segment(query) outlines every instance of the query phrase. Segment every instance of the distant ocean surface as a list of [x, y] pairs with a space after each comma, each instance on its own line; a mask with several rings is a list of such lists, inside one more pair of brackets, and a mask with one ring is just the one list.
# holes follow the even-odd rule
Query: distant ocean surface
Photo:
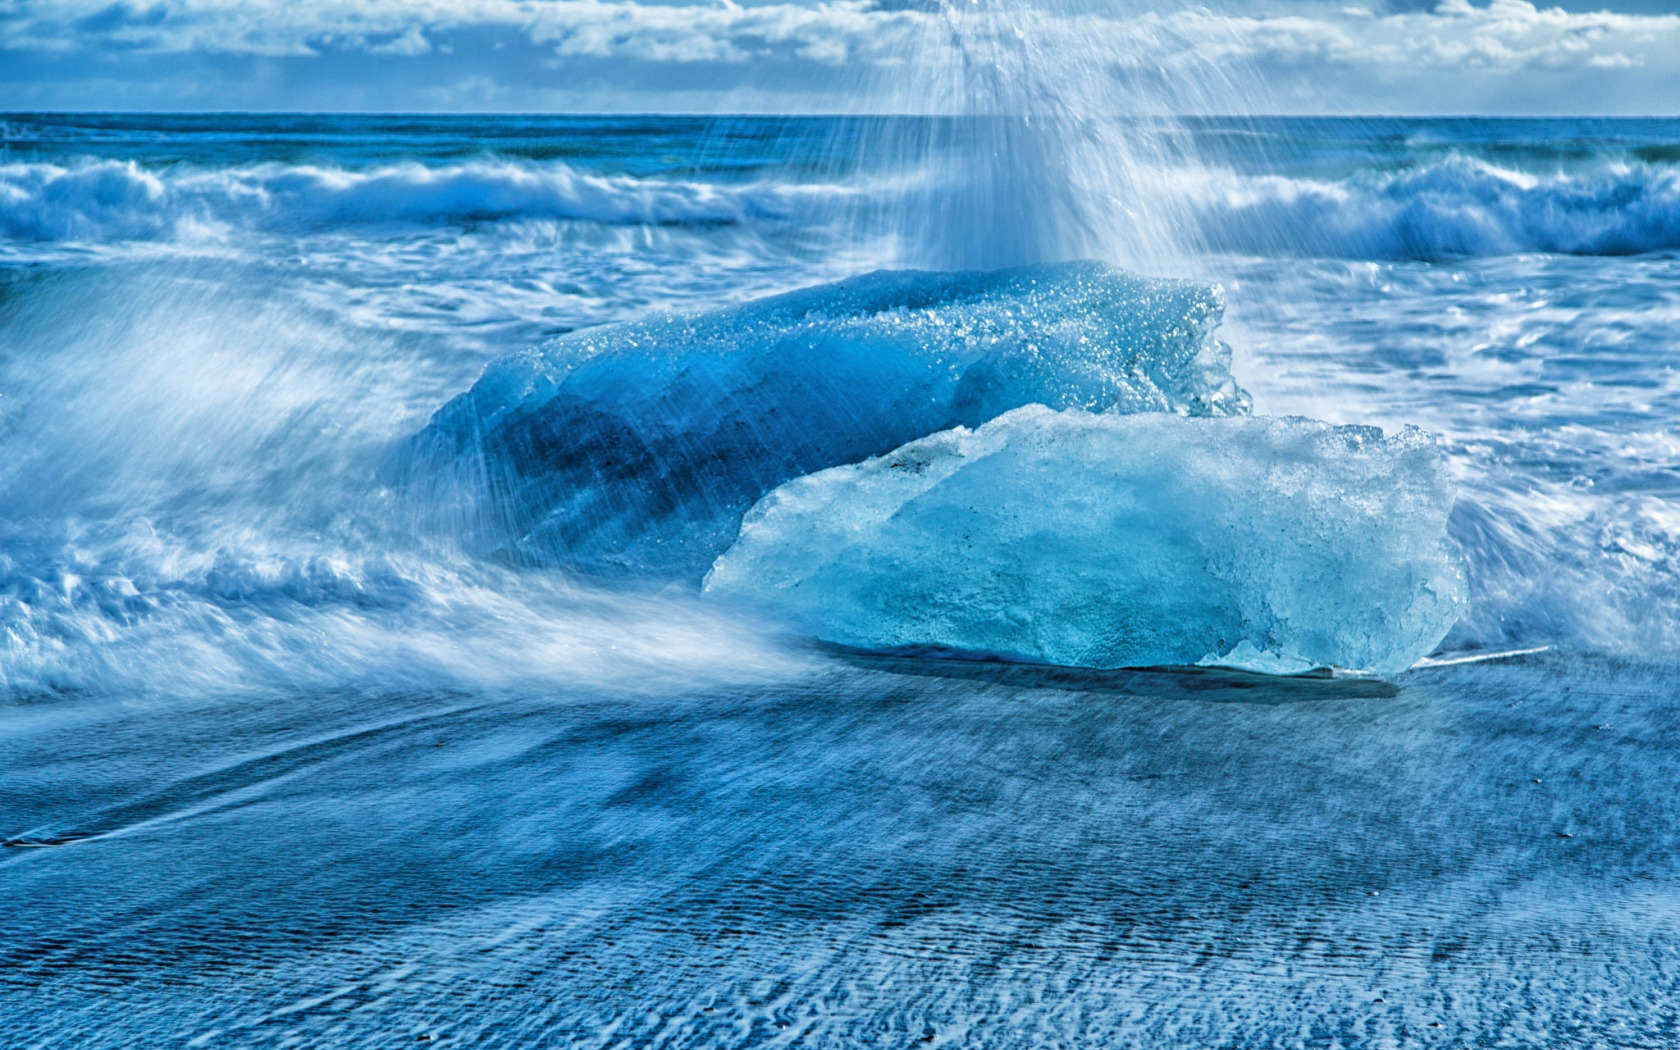
[[493, 362], [556, 336], [646, 316], [730, 306], [875, 270], [928, 265], [904, 233], [934, 178], [877, 145], [928, 134], [915, 118], [129, 116], [0, 115], [0, 839], [0, 1042], [21, 1047], [470, 1045], [599, 1047], [876, 1046], [1673, 1046], [1680, 1037], [1680, 701], [1680, 120], [1198, 118], [1179, 127], [1115, 207], [1162, 234], [1113, 244], [1110, 263], [1222, 287], [1232, 372], [1260, 414], [1431, 432], [1458, 489], [1448, 527], [1468, 584], [1464, 614], [1428, 659], [1400, 675], [1275, 678], [1208, 669], [1102, 671], [830, 651], [672, 588], [617, 588], [481, 552], [390, 488], [392, 454]]

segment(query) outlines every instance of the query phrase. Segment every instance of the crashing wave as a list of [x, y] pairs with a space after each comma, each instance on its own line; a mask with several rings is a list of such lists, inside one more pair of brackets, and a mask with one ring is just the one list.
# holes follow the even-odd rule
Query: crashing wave
[[1455, 155], [1435, 163], [1393, 173], [1363, 173], [1338, 182], [1272, 176], [1208, 178], [1196, 187], [1203, 238], [1214, 249], [1259, 254], [1304, 254], [1366, 259], [1432, 259], [1531, 252], [1589, 255], [1626, 255], [1680, 248], [1680, 168], [1632, 163], [1593, 172], [1560, 173], [1542, 177], [1510, 170], [1476, 159]]
[[1247, 399], [1229, 375], [1229, 350], [1213, 336], [1224, 306], [1218, 289], [1192, 282], [1142, 279], [1098, 263], [1069, 263], [984, 273], [881, 272], [700, 315], [677, 315], [576, 333], [492, 366], [470, 391], [446, 405], [408, 448], [403, 468], [411, 478], [444, 479], [430, 500], [449, 509], [463, 503], [479, 548], [591, 575], [630, 574], [698, 583], [714, 559], [734, 541], [743, 514], [765, 493], [791, 478], [884, 453], [918, 437], [957, 426], [975, 426], [1027, 403], [1121, 413], [1153, 412], [1206, 416], [1246, 412]]
[[[728, 226], [832, 213], [843, 199], [869, 207], [924, 206], [928, 188], [916, 175], [888, 183], [822, 184], [776, 179], [737, 183], [585, 172], [561, 162], [489, 158], [451, 165], [397, 164], [364, 169], [274, 163], [225, 168], [151, 167], [119, 161], [0, 163], [0, 236], [24, 242], [159, 241], [220, 228], [286, 233], [382, 225], [436, 227], [488, 222], [575, 221], [621, 226]], [[1154, 173], [1194, 220], [1201, 241], [1212, 249], [1263, 254], [1310, 254], [1373, 259], [1427, 259], [1533, 252], [1618, 256], [1680, 248], [1680, 167], [1642, 163], [1539, 176], [1459, 155], [1401, 171], [1359, 173], [1339, 181], [1189, 169]]]
[[583, 172], [562, 163], [487, 159], [449, 166], [393, 165], [364, 170], [271, 164], [219, 169], [148, 169], [132, 162], [100, 161], [74, 165], [43, 163], [0, 164], [0, 236], [29, 241], [149, 240], [175, 236], [195, 226], [220, 225], [267, 231], [294, 231], [369, 224], [441, 225], [504, 220], [575, 220], [618, 225], [715, 225], [787, 216], [805, 199], [833, 189], [776, 182], [733, 185]]
[[1438, 645], [1465, 605], [1465, 582], [1446, 528], [1454, 497], [1434, 441], [1410, 427], [1389, 438], [1371, 428], [1252, 417], [1192, 420], [1150, 415], [1101, 415], [1031, 406], [1004, 415], [976, 430], [958, 428], [907, 444], [883, 456], [792, 480], [763, 498], [746, 517], [738, 541], [719, 558], [704, 587], [708, 596], [765, 605], [828, 641], [871, 649], [938, 647], [1069, 665], [1111, 667], [1203, 663], [1280, 673], [1333, 665], [1388, 673], [1405, 669]]

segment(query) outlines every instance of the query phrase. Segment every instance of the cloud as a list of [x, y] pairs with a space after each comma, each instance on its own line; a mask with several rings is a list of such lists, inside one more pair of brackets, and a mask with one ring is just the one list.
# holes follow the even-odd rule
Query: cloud
[[1483, 69], [1510, 72], [1539, 68], [1591, 67], [1600, 55], [1673, 54], [1680, 41], [1680, 16], [1619, 14], [1613, 12], [1571, 13], [1558, 8], [1539, 8], [1525, 0], [1495, 0], [1481, 8], [1462, 0], [1445, 0], [1431, 11], [1400, 12], [1382, 17], [1299, 14], [1265, 19], [1191, 14], [1177, 16], [1184, 21], [1207, 21], [1204, 37], [1225, 39], [1243, 57], [1318, 65], [1358, 66], [1384, 71], [1427, 73]]
[[[1680, 16], [1570, 11], [1539, 7], [1524, 0], [1495, 0], [1480, 8], [1462, 0], [1444, 0], [1431, 11], [1400, 11], [1378, 17], [1300, 13], [1269, 18], [1201, 15], [1178, 16], [1208, 22], [1199, 35], [1227, 49], [1229, 60], [1250, 63], [1281, 95], [1272, 108], [1340, 112], [1485, 112], [1540, 113], [1607, 112], [1662, 113], [1680, 108]], [[1291, 95], [1317, 104], [1305, 107], [1284, 102]]]
[[741, 62], [755, 58], [788, 57], [836, 66], [850, 61], [875, 62], [889, 56], [908, 35], [917, 34], [930, 16], [918, 12], [873, 10], [864, 0], [843, 0], [811, 6], [779, 4], [745, 8], [730, 3], [717, 6], [665, 6], [631, 3], [598, 3], [591, 0], [561, 0], [544, 6], [529, 24], [533, 41], [552, 43], [561, 56], [625, 57], [654, 62]]
[[733, 3], [681, 6], [589, 0], [329, 0], [313, 3], [288, 3], [271, 0], [163, 0], [144, 6], [98, 0], [24, 0], [13, 16], [0, 21], [0, 47], [11, 51], [90, 52], [112, 49], [150, 53], [300, 56], [330, 50], [425, 54], [428, 38], [469, 27], [499, 26], [518, 30], [534, 43], [550, 44], [560, 56], [616, 57], [661, 62], [745, 61], [753, 57], [786, 53], [821, 62], [845, 62], [857, 53], [868, 57], [909, 24], [932, 17], [925, 12], [878, 10], [866, 0], [840, 0], [812, 5], [785, 3], [743, 8]]
[[15, 0], [0, 12], [0, 108], [292, 108], [581, 108], [864, 110], [915, 106], [901, 79], [878, 71], [943, 62], [972, 72], [1016, 45], [1047, 69], [1103, 70], [1160, 85], [1170, 104], [1234, 112], [1670, 112], [1680, 105], [1680, 15], [1566, 11], [1517, 0], [1353, 3], [1289, 2], [1262, 14], [1239, 8], [1142, 10], [1127, 16], [1088, 10], [1030, 14], [917, 0], [669, 4], [611, 0]]

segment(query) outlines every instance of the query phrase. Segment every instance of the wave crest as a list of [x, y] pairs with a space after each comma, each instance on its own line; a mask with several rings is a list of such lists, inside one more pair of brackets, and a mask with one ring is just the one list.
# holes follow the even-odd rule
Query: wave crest
[[1505, 169], [1476, 158], [1458, 155], [1402, 172], [1362, 173], [1337, 182], [1274, 176], [1210, 176], [1201, 187], [1200, 217], [1204, 241], [1214, 249], [1259, 254], [1305, 254], [1367, 259], [1432, 259], [1534, 252], [1586, 255], [1629, 255], [1680, 248], [1680, 169], [1656, 165], [1619, 165], [1591, 172], [1541, 176]]
[[[403, 163], [363, 169], [271, 163], [223, 168], [149, 168], [131, 161], [0, 163], [0, 237], [35, 243], [157, 241], [220, 230], [283, 233], [380, 226], [432, 228], [511, 221], [577, 221], [616, 226], [728, 226], [840, 215], [850, 201], [881, 207], [899, 195], [926, 196], [928, 172], [901, 172], [897, 178], [835, 183], [769, 177], [739, 183], [587, 172], [565, 164], [489, 157], [451, 165]], [[1479, 158], [1455, 155], [1401, 171], [1361, 171], [1338, 181], [1215, 169], [1161, 173], [1162, 199], [1154, 205], [1187, 218], [1192, 238], [1211, 250], [1263, 255], [1312, 255], [1364, 259], [1434, 259], [1533, 252], [1585, 255], [1624, 255], [1680, 249], [1680, 168], [1659, 164], [1619, 164], [1594, 170], [1539, 175], [1501, 167]]]
[[430, 226], [516, 219], [577, 220], [616, 225], [722, 225], [790, 215], [801, 197], [829, 192], [830, 188], [779, 183], [726, 184], [581, 172], [563, 163], [484, 159], [438, 168], [410, 162], [358, 171], [323, 166], [267, 164], [221, 169], [150, 170], [133, 162], [92, 161], [76, 165], [17, 163], [0, 165], [0, 236], [29, 241], [147, 240], [177, 236], [199, 226], [247, 228], [271, 232], [297, 232], [349, 225], [401, 224]]

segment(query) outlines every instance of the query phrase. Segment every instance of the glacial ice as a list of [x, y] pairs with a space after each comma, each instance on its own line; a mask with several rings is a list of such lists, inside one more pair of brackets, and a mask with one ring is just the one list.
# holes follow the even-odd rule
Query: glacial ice
[[763, 494], [794, 477], [879, 455], [926, 434], [978, 424], [1029, 403], [1111, 412], [1214, 416], [1246, 412], [1248, 401], [1229, 373], [1229, 350], [1213, 336], [1224, 306], [1217, 287], [1136, 277], [1100, 263], [1078, 262], [988, 272], [880, 272], [698, 315], [673, 315], [575, 333], [492, 365], [473, 388], [443, 407], [407, 450], [412, 462], [456, 467], [427, 473], [451, 478], [477, 546], [506, 556], [598, 576], [621, 574], [699, 583], [713, 560], [734, 541], [742, 516]]
[[1388, 673], [1404, 669], [1434, 648], [1457, 618], [1465, 599], [1464, 578], [1445, 526], [1454, 496], [1433, 441], [1412, 427], [1387, 437], [1373, 428], [1254, 417], [1189, 419], [1153, 414], [1123, 416], [1029, 406], [972, 430], [961, 426], [911, 442], [885, 455], [792, 480], [767, 495], [747, 514], [736, 543], [717, 560], [704, 585], [707, 596], [768, 607], [818, 637], [857, 648], [955, 649], [1068, 665], [1111, 667], [1202, 663], [1279, 673], [1330, 665]]

